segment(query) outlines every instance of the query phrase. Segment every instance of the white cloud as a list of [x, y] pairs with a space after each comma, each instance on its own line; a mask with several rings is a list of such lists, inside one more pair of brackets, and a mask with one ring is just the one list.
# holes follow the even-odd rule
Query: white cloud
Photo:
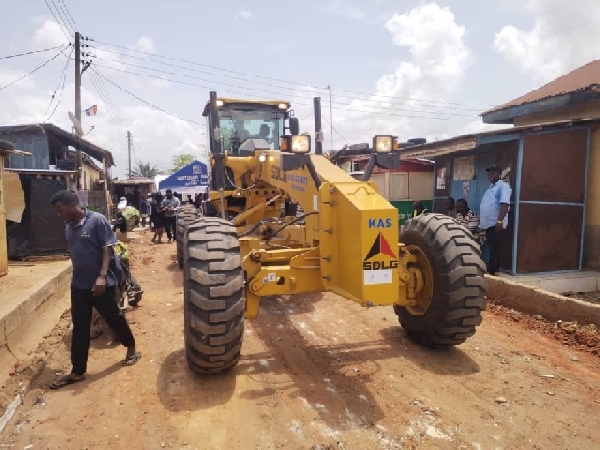
[[328, 2], [325, 6], [325, 11], [329, 13], [335, 14], [346, 17], [351, 19], [358, 20], [364, 19], [366, 16], [365, 14], [359, 7], [349, 4], [342, 0], [335, 0]]
[[56, 21], [50, 19], [46, 19], [42, 22], [41, 26], [36, 29], [31, 42], [33, 49], [38, 49], [59, 46], [68, 42], [65, 35]]
[[[428, 3], [414, 8], [401, 14], [397, 13], [386, 21], [384, 27], [390, 33], [392, 41], [397, 46], [408, 49], [411, 58], [399, 62], [395, 70], [380, 77], [375, 82], [374, 96], [338, 92], [333, 86], [334, 106], [334, 128], [351, 143], [369, 141], [374, 134], [397, 134], [402, 141], [412, 137], [425, 137], [429, 139], [448, 137], [466, 132], [463, 128], [481, 120], [477, 118], [478, 111], [466, 111], [462, 105], [447, 103], [460, 87], [471, 60], [471, 53], [464, 41], [465, 27], [457, 24], [450, 8], [443, 8], [434, 3]], [[328, 93], [321, 93], [324, 112], [323, 130], [327, 134], [325, 148], [329, 148]], [[334, 133], [334, 148], [339, 148], [346, 142]], [[297, 116], [301, 117], [305, 114], [310, 114], [310, 107], [298, 108]], [[310, 97], [316, 93], [305, 90], [297, 96]], [[302, 127], [310, 131], [311, 124], [305, 123]]]
[[[126, 130], [132, 131], [135, 147], [134, 161], [148, 162], [164, 169], [170, 168], [172, 157], [180, 153], [192, 153], [198, 155], [198, 144], [205, 144], [204, 127], [183, 121], [138, 102], [105, 82], [105, 87], [117, 108], [120, 120], [112, 116], [110, 106], [105, 103], [105, 90], [101, 87], [102, 97], [95, 89], [98, 78], [92, 78], [92, 71], [86, 71], [83, 77], [82, 94], [82, 109], [98, 104], [97, 116], [82, 116], [83, 130], [87, 133], [93, 125], [94, 129], [85, 139], [112, 152], [117, 165], [112, 174], [125, 175], [127, 164]], [[42, 123], [46, 118], [46, 111], [66, 60], [61, 56], [31, 76], [0, 92], [0, 125], [9, 125]], [[104, 67], [138, 71], [123, 64], [125, 58], [101, 49], [94, 48], [91, 52], [102, 59], [96, 59], [99, 71], [118, 84], [152, 102], [140, 88], [140, 78]], [[32, 34], [31, 46], [38, 49], [64, 43], [66, 39], [57, 24], [51, 20], [33, 19], [37, 27]], [[68, 117], [68, 111], [74, 111], [74, 89], [71, 63], [66, 84], [62, 95], [57, 91], [56, 101], [60, 96], [60, 104], [49, 122], [71, 132], [71, 123]], [[40, 58], [47, 59], [52, 54], [43, 52], [37, 59], [15, 62], [11, 68], [5, 67], [0, 68], [0, 86], [10, 83], [40, 64]], [[154, 43], [151, 38], [141, 36], [133, 46], [144, 51], [154, 51]], [[148, 79], [144, 86], [152, 89], [156, 95], [156, 87], [167, 88], [171, 85], [161, 80]], [[49, 108], [50, 113], [54, 108], [56, 102]]]
[[237, 12], [236, 17], [237, 18], [245, 20], [249, 20], [255, 17], [250, 11], [246, 10], [241, 10]]
[[527, 7], [534, 18], [533, 28], [527, 30], [519, 29], [512, 25], [505, 26], [495, 35], [495, 49], [510, 62], [541, 82], [549, 81], [600, 56], [600, 42], [597, 35], [598, 23], [600, 23], [600, 3], [596, 0], [582, 0], [567, 6], [563, 0], [529, 0]]
[[142, 36], [140, 37], [139, 37], [134, 46], [135, 49], [142, 51], [150, 53], [156, 53], [156, 47], [153, 38], [152, 38], [148, 36]]

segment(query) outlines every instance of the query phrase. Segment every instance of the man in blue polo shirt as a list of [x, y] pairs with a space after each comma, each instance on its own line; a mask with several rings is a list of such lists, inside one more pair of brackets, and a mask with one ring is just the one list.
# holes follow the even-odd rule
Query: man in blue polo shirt
[[491, 184], [485, 193], [481, 201], [480, 208], [480, 229], [485, 230], [486, 241], [489, 251], [489, 260], [487, 266], [487, 270], [490, 275], [495, 275], [499, 269], [499, 254], [500, 246], [503, 230], [507, 228], [508, 222], [508, 214], [512, 190], [509, 184], [501, 180], [501, 176], [502, 168], [495, 165], [487, 168], [488, 179]]
[[50, 388], [57, 389], [85, 379], [89, 351], [92, 308], [96, 309], [115, 332], [127, 350], [126, 357], [122, 364], [129, 366], [135, 364], [141, 357], [141, 353], [136, 351], [135, 340], [127, 321], [120, 313], [116, 297], [116, 288], [123, 275], [118, 259], [112, 247], [118, 243], [108, 221], [100, 214], [82, 209], [79, 204], [77, 195], [69, 191], [59, 191], [52, 197], [51, 202], [60, 219], [66, 221], [66, 237], [70, 252], [73, 269], [71, 284], [71, 311], [73, 326], [71, 349], [72, 372], [51, 384]]

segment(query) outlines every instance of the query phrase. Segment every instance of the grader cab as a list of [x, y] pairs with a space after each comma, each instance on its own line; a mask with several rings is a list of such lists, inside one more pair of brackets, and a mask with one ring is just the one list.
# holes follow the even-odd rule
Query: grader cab
[[[218, 373], [235, 366], [240, 358], [245, 318], [252, 319], [258, 314], [261, 298], [268, 297], [298, 294], [329, 291], [365, 306], [392, 306], [402, 326], [411, 338], [425, 346], [440, 347], [459, 345], [474, 334], [486, 306], [484, 268], [477, 242], [466, 228], [444, 215], [425, 214], [407, 222], [400, 237], [397, 210], [377, 192], [376, 185], [368, 180], [375, 166], [395, 169], [400, 163], [397, 139], [390, 135], [375, 135], [371, 149], [351, 150], [370, 155], [370, 161], [359, 181], [323, 157], [319, 99], [315, 97], [315, 152], [309, 135], [299, 135], [298, 123], [286, 102], [249, 102], [220, 99], [212, 91], [206, 110], [211, 153], [212, 183], [210, 197], [213, 214], [199, 218], [193, 217], [181, 225], [182, 262], [185, 275], [184, 298], [184, 331], [186, 355], [189, 366], [198, 373]], [[271, 125], [268, 136], [264, 124]]]

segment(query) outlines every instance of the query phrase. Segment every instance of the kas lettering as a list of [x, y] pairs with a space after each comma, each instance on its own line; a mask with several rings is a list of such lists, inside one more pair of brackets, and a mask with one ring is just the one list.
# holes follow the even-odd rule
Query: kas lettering
[[386, 218], [388, 219], [369, 219], [368, 222], [368, 227], [371, 228], [391, 228], [392, 226], [392, 222], [391, 218]]
[[379, 261], [363, 262], [363, 270], [378, 270], [393, 269], [398, 268], [398, 261], [393, 260], [389, 262]]

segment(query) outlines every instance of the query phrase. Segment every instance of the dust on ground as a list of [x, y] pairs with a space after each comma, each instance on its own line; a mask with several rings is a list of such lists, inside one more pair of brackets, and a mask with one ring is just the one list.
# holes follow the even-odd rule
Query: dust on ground
[[75, 448], [292, 449], [400, 449], [559, 448], [600, 449], [600, 437], [597, 432], [600, 421], [600, 360], [594, 338], [596, 331], [550, 323], [491, 304], [476, 335], [460, 347], [441, 351], [422, 348], [407, 340], [390, 307], [364, 309], [331, 293], [264, 299], [258, 319], [246, 322], [242, 361], [228, 373], [210, 377], [194, 375], [187, 367], [183, 345], [182, 274], [175, 261], [175, 244], [151, 245], [145, 239], [131, 244], [134, 273], [146, 291], [142, 302], [129, 315], [143, 358], [135, 367], [121, 368], [124, 349], [112, 344], [110, 332], [93, 341], [87, 381], [53, 392], [46, 387], [58, 374], [69, 370], [69, 332], [58, 344], [44, 372], [35, 383], [18, 415], [0, 438], [1, 445], [35, 449]]

